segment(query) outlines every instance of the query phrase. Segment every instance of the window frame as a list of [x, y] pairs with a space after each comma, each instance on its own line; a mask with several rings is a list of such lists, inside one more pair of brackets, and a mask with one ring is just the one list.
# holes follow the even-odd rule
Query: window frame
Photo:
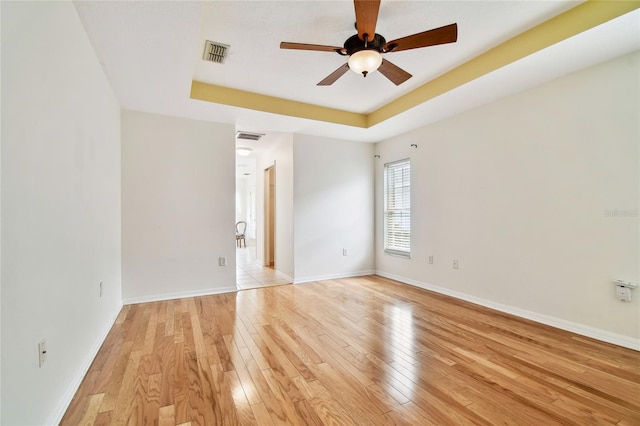
[[[385, 254], [407, 258], [411, 258], [411, 163], [410, 158], [406, 158], [384, 164], [383, 175], [383, 246]], [[389, 215], [400, 216], [396, 221], [396, 227], [404, 228], [406, 236], [401, 234], [403, 233], [390, 231], [389, 226], [392, 220]], [[400, 173], [400, 182], [393, 185], [389, 182], [391, 171], [396, 174]], [[390, 194], [390, 188], [394, 188], [393, 194]], [[399, 207], [395, 207], [398, 202], [403, 205]], [[398, 188], [400, 188], [401, 193], [398, 193]]]

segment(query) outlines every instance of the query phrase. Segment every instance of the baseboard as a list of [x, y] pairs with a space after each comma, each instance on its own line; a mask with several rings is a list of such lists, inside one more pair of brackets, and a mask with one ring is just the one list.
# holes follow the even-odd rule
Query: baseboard
[[237, 287], [235, 286], [230, 286], [206, 289], [194, 291], [190, 291], [167, 293], [158, 294], [124, 299], [122, 304], [126, 305], [144, 303], [168, 300], [211, 295], [234, 292], [237, 291]]
[[105, 340], [108, 334], [113, 327], [123, 307], [122, 303], [120, 303], [111, 320], [101, 332], [99, 337], [91, 348], [80, 369], [70, 384], [53, 413], [50, 417], [50, 421], [45, 424], [49, 425], [59, 425], [72, 400], [99, 351]]
[[324, 275], [299, 278], [293, 280], [294, 284], [306, 283], [316, 281], [335, 279], [349, 278], [354, 277], [363, 276], [376, 274], [376, 270], [366, 270], [362, 271], [357, 271], [345, 273], [333, 274]]
[[276, 270], [276, 274], [277, 276], [290, 282], [293, 283], [294, 281], [293, 277], [288, 276], [288, 275], [283, 273], [283, 272]]
[[633, 350], [640, 351], [640, 339], [634, 338], [566, 320], [507, 305], [441, 287], [382, 271], [376, 271], [376, 275], [387, 278], [466, 301], [513, 315], [577, 334], [595, 339]]

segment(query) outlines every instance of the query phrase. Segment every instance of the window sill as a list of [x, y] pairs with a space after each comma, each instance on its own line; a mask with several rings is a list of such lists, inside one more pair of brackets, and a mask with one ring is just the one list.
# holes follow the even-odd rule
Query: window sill
[[384, 250], [385, 254], [397, 257], [399, 257], [407, 259], [411, 259], [411, 257], [410, 253], [406, 252], [397, 251], [391, 250]]

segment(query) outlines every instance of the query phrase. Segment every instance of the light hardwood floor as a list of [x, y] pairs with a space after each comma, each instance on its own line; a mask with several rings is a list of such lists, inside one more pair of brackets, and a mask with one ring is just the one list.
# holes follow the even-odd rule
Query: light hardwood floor
[[432, 424], [539, 425], [640, 424], [640, 353], [575, 335], [379, 277], [366, 277], [252, 289], [221, 295], [125, 306], [67, 411], [62, 424], [212, 425], [239, 424], [428, 425]]

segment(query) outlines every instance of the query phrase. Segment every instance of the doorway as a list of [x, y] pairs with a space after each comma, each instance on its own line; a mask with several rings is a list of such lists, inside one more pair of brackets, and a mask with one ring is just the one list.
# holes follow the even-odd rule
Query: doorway
[[264, 266], [270, 268], [275, 268], [275, 181], [275, 165], [274, 165], [264, 170], [264, 213], [265, 211], [264, 220]]
[[[256, 203], [257, 194], [260, 190], [255, 178], [256, 159], [250, 158], [237, 158], [238, 170], [236, 181], [236, 220], [242, 220], [247, 222], [246, 240], [246, 247], [236, 247], [236, 287], [240, 290], [245, 290], [263, 287], [287, 284], [291, 282], [278, 276], [274, 268], [275, 262], [275, 164], [264, 171], [264, 233], [257, 228]], [[257, 244], [263, 245], [263, 233], [264, 235], [265, 252], [264, 259], [258, 260], [257, 253]]]

